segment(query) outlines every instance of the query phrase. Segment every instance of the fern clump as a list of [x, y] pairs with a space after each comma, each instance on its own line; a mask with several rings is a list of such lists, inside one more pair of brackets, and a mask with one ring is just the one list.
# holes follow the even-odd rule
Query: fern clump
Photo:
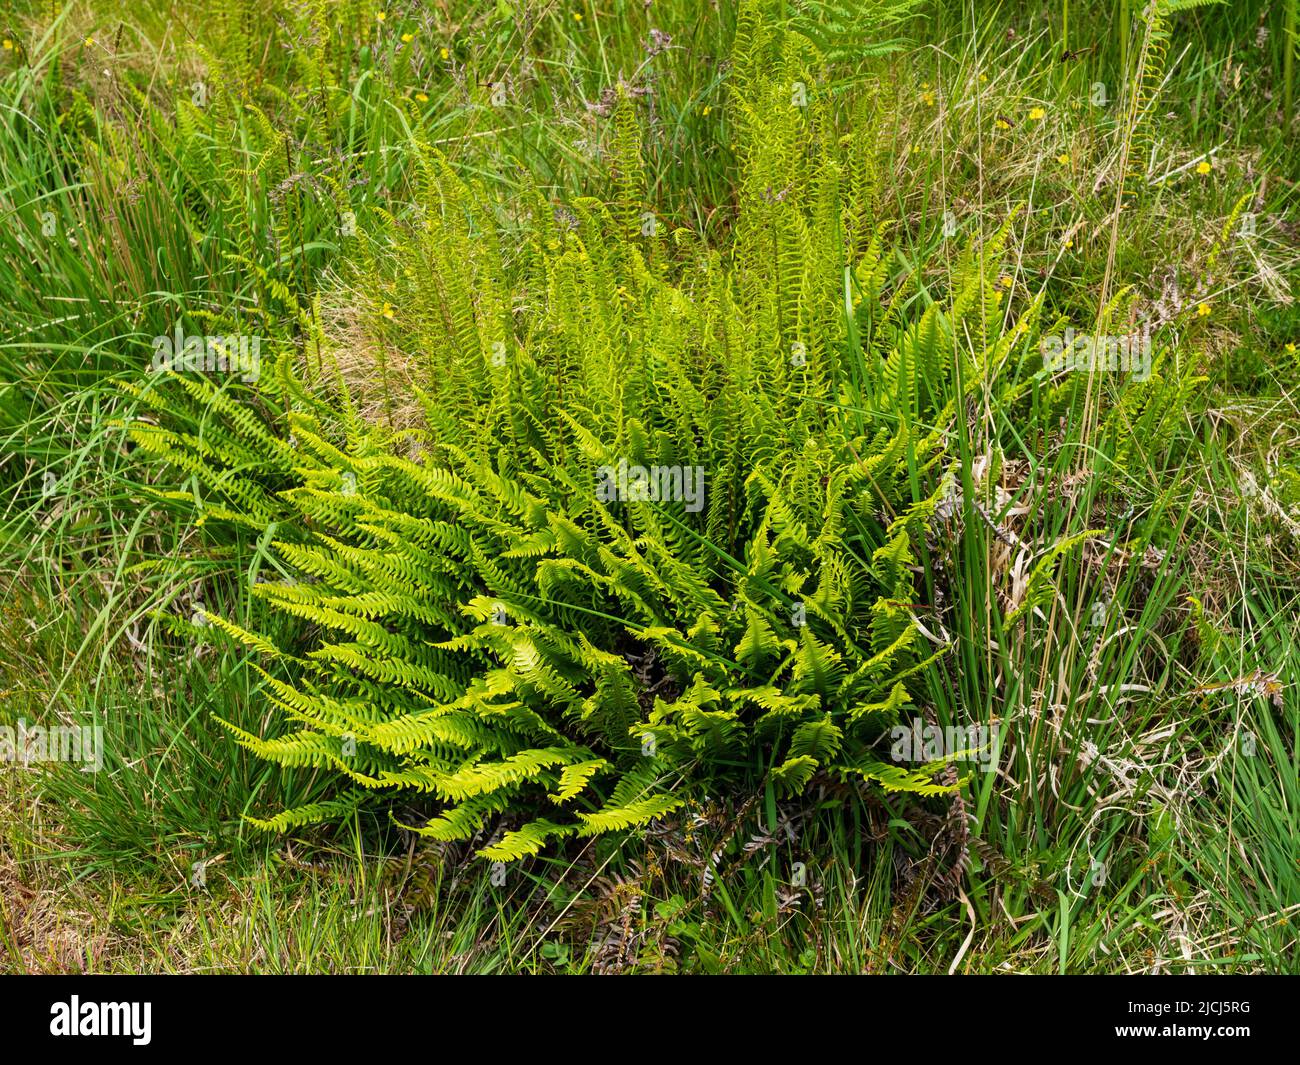
[[[135, 443], [195, 475], [208, 523], [239, 522], [269, 539], [286, 579], [253, 588], [273, 610], [302, 619], [301, 638], [289, 645], [220, 617], [211, 623], [251, 647], [267, 697], [296, 728], [267, 738], [227, 725], [244, 747], [280, 765], [333, 770], [346, 785], [336, 798], [258, 821], [272, 830], [330, 818], [391, 792], [424, 794], [435, 812], [414, 830], [441, 840], [470, 839], [507, 813], [525, 821], [481, 850], [502, 861], [534, 853], [554, 839], [635, 828], [676, 808], [695, 787], [757, 786], [796, 796], [819, 774], [920, 793], [944, 790], [929, 767], [883, 762], [879, 742], [911, 698], [907, 682], [947, 648], [915, 624], [919, 544], [937, 506], [954, 492], [945, 437], [973, 390], [1029, 344], [1036, 305], [1009, 331], [999, 330], [993, 284], [1004, 231], [958, 267], [947, 304], [932, 303], [906, 278], [890, 278], [885, 226], [868, 225], [872, 139], [827, 141], [832, 94], [791, 101], [788, 82], [814, 86], [818, 53], [799, 32], [765, 28], [749, 10], [738, 33], [736, 76], [742, 170], [734, 244], [726, 256], [663, 224], [645, 200], [634, 102], [618, 101], [611, 203], [580, 199], [559, 211], [540, 197], [506, 212], [425, 146], [410, 215], [375, 214], [349, 286], [375, 292], [374, 349], [385, 353], [381, 389], [419, 397], [413, 425], [368, 402], [314, 334], [300, 373], [287, 356], [257, 384], [260, 415], [206, 383], [137, 393], [164, 416], [131, 424]], [[168, 430], [166, 412], [184, 402], [214, 405], [203, 440]]]

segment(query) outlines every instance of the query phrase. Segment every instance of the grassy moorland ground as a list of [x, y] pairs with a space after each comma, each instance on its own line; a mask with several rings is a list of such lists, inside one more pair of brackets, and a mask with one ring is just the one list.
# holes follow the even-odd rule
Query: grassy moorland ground
[[[1289, 3], [1201, 6], [1152, 21], [1123, 1], [1088, 6], [915, 3], [884, 21], [881, 5], [808, 7], [797, 58], [817, 107], [811, 133], [755, 138], [757, 101], [792, 92], [784, 70], [756, 76], [737, 52], [738, 11], [683, 2], [412, 4], [16, 0], [0, 18], [0, 288], [7, 296], [0, 346], [0, 724], [100, 724], [106, 737], [99, 772], [54, 763], [0, 766], [0, 957], [5, 971], [1295, 972], [1300, 918], [1300, 310], [1295, 302], [1300, 251]], [[169, 424], [199, 440], [218, 438], [226, 401], [205, 393], [155, 412], [140, 395], [152, 341], [178, 319], [222, 334], [251, 319], [271, 356], [318, 384], [332, 363], [360, 422], [417, 434], [429, 410], [420, 397], [461, 325], [437, 320], [454, 280], [505, 301], [524, 341], [549, 330], [532, 270], [560, 279], [568, 235], [526, 253], [524, 227], [540, 203], [576, 219], [585, 197], [625, 208], [631, 157], [644, 169], [638, 200], [672, 241], [645, 270], [698, 296], [693, 263], [736, 261], [785, 223], [807, 159], [820, 152], [842, 161], [849, 245], [872, 267], [831, 292], [853, 355], [890, 350], [893, 323], [946, 313], [956, 376], [904, 362], [894, 404], [866, 405], [868, 364], [830, 400], [850, 415], [940, 433], [937, 462], [911, 442], [875, 507], [882, 528], [950, 483], [924, 524], [908, 522], [914, 601], [899, 605], [929, 645], [906, 686], [917, 714], [938, 725], [980, 724], [994, 740], [988, 766], [967, 762], [960, 789], [930, 796], [855, 786], [824, 773], [785, 793], [763, 776], [688, 791], [686, 804], [627, 833], [560, 839], [503, 866], [474, 855], [496, 828], [464, 841], [433, 840], [403, 829], [430, 812], [408, 794], [273, 835], [247, 821], [333, 797], [329, 771], [271, 765], [217, 719], [260, 738], [279, 727], [255, 653], [201, 624], [210, 613], [285, 646], [303, 638], [299, 619], [267, 608], [252, 586], [287, 569], [271, 543], [310, 511], [277, 513], [274, 526], [200, 517], [205, 473], [149, 450], [126, 423]], [[517, 235], [487, 270], [446, 231], [420, 236], [432, 152]], [[1034, 355], [1065, 331], [1152, 336], [1152, 374], [1088, 374], [1068, 395]], [[981, 317], [961, 320], [957, 281], [974, 254]], [[281, 393], [247, 391], [247, 404], [274, 425]], [[658, 283], [624, 276], [611, 305]], [[813, 245], [791, 268], [810, 278], [823, 254]], [[846, 549], [868, 555], [881, 544], [868, 529]]]

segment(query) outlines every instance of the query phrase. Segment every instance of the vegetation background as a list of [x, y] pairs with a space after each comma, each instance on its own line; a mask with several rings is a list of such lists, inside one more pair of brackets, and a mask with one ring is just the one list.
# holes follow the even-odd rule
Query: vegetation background
[[[574, 972], [1295, 972], [1300, 889], [1299, 528], [1295, 4], [870, 2], [272, 3], [255, 0], [10, 0], [0, 19], [0, 245], [1, 723], [99, 724], [107, 737], [104, 768], [0, 766], [0, 953], [5, 971]], [[444, 809], [408, 786], [348, 802], [337, 750], [349, 707], [316, 702], [310, 740], [282, 729], [312, 659], [331, 686], [398, 714], [425, 682], [412, 673], [376, 675], [370, 650], [406, 636], [370, 629], [423, 595], [478, 616], [435, 620], [489, 659], [494, 602], [511, 599], [510, 633], [537, 632], [516, 690], [529, 707], [574, 688], [605, 714], [625, 672], [639, 684], [625, 708], [676, 758], [662, 804], [603, 792], [569, 821], [533, 818], [550, 788], [586, 789], [613, 747], [563, 736], [564, 762], [494, 779], [455, 831], [414, 832]], [[596, 512], [569, 508], [587, 444], [695, 461], [738, 490], [725, 514], [629, 518], [591, 571], [678, 638], [625, 648], [596, 598], [547, 613], [529, 559], [556, 551], [525, 518], [531, 506], [590, 531]], [[839, 704], [859, 651], [903, 630], [920, 635], [880, 693], [880, 719], [986, 726], [996, 738], [994, 772], [948, 764], [906, 781], [873, 768]], [[472, 563], [383, 576], [404, 606], [368, 599], [354, 576], [418, 550], [424, 493], [450, 508], [463, 483], [504, 502], [446, 518], [494, 547]], [[184, 319], [188, 331], [263, 337], [260, 380], [150, 376], [151, 340]], [[1069, 326], [1081, 333], [1152, 335], [1152, 376], [1046, 374], [1038, 343]], [[697, 616], [716, 610], [726, 667], [673, 662]], [[371, 731], [374, 777], [410, 770], [402, 741]], [[424, 445], [461, 480], [429, 488], [414, 457]], [[764, 714], [729, 700], [759, 676], [774, 678]], [[466, 741], [513, 757], [513, 719]], [[817, 618], [805, 635], [781, 632], [796, 594]], [[387, 549], [348, 555], [361, 524]], [[305, 570], [318, 592], [270, 591]], [[333, 626], [357, 637], [346, 653], [320, 635]], [[493, 377], [495, 343], [511, 357], [508, 377]], [[734, 635], [720, 605], [743, 603]]]

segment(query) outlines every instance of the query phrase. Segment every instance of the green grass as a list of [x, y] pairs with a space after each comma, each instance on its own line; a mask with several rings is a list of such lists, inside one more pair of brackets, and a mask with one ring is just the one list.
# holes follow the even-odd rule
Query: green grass
[[[953, 649], [918, 678], [919, 701], [940, 724], [985, 723], [997, 733], [998, 773], [973, 773], [958, 798], [924, 801], [830, 789], [788, 802], [759, 791], [702, 798], [645, 833], [569, 843], [507, 868], [503, 884], [469, 846], [428, 844], [369, 813], [339, 827], [265, 837], [242, 819], [328, 796], [325, 775], [268, 767], [237, 746], [213, 716], [260, 734], [272, 718], [246, 654], [185, 627], [197, 604], [277, 638], [294, 633], [247, 590], [276, 566], [267, 536], [196, 530], [193, 478], [141, 460], [119, 425], [142, 410], [115, 382], [140, 380], [151, 337], [196, 307], [221, 329], [254, 322], [275, 353], [314, 349], [384, 303], [367, 250], [380, 210], [410, 219], [418, 134], [507, 208], [535, 191], [555, 205], [615, 197], [607, 91], [622, 78], [637, 89], [649, 201], [661, 220], [717, 250], [732, 247], [739, 195], [727, 65], [735, 15], [682, 2], [551, 5], [521, 18], [512, 4], [451, 4], [452, 13], [345, 2], [318, 28], [278, 4], [204, 0], [182, 20], [163, 2], [10, 5], [0, 63], [0, 284], [8, 299], [0, 343], [0, 722], [99, 722], [114, 739], [103, 771], [0, 769], [0, 968], [10, 971], [1296, 972], [1300, 909], [1300, 661], [1295, 540], [1300, 531], [1297, 413], [1297, 156], [1289, 130], [1293, 4], [1232, 4], [1177, 14], [1157, 100], [1130, 135], [1121, 110], [1140, 55], [1140, 28], [1124, 43], [1110, 12], [1069, 5], [1069, 59], [1062, 61], [1061, 4], [1018, 11], [926, 3], [902, 26], [904, 50], [834, 67], [844, 104], [832, 136], [865, 136], [852, 101], [877, 102], [878, 217], [895, 221], [888, 279], [918, 278], [908, 315], [951, 299], [946, 280], [967, 240], [990, 237], [1010, 214], [1003, 326], [1041, 295], [1043, 324], [1108, 322], [1103, 297], [1133, 285], [1137, 310], [1150, 311], [1172, 278], [1182, 305], [1156, 333], [1168, 378], [1185, 386], [1162, 406], [1100, 377], [1070, 419], [1023, 359], [981, 384], [949, 439], [964, 503], [921, 555], [917, 619]], [[1040, 614], [1006, 625], [1030, 569], [1055, 545], [1093, 529], [1105, 534], [1062, 553]], [[1115, 215], [1116, 179], [1126, 135], [1156, 159], [1132, 206]], [[202, 410], [179, 427], [201, 437], [217, 417]], [[238, 94], [242, 79], [268, 113], [265, 124]], [[910, 490], [925, 499], [924, 473], [913, 463]], [[672, 38], [648, 55], [651, 28]]]

